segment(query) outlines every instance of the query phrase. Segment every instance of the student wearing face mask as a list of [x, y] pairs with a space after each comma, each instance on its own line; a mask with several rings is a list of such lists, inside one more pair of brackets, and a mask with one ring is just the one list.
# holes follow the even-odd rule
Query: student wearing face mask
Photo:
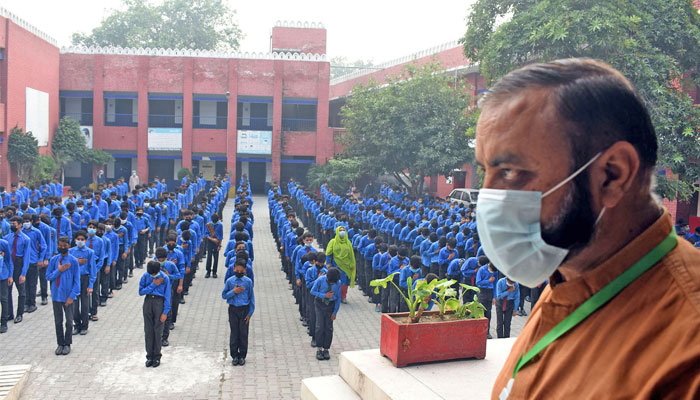
[[205, 278], [209, 278], [211, 276], [216, 279], [217, 277], [217, 270], [219, 257], [219, 253], [223, 239], [223, 225], [219, 220], [219, 216], [217, 213], [213, 213], [211, 217], [211, 222], [206, 224], [206, 229], [205, 236], [207, 253], [206, 272]]
[[184, 267], [181, 268], [184, 262], [180, 250], [173, 246], [176, 240], [175, 235], [170, 235], [167, 240], [168, 245], [168, 249], [162, 248], [157, 248], [155, 254], [156, 260], [161, 264], [161, 269], [168, 277], [171, 289], [170, 302], [170, 310], [167, 314], [167, 318], [163, 328], [163, 334], [161, 344], [163, 348], [169, 346], [169, 337], [170, 331], [174, 329], [174, 325], [179, 307], [179, 298], [182, 292], [183, 285], [182, 280], [182, 275], [184, 272]]
[[113, 219], [108, 219], [105, 223], [105, 236], [110, 242], [110, 250], [111, 256], [109, 262], [110, 268], [108, 274], [109, 277], [107, 283], [107, 292], [102, 291], [101, 304], [106, 302], [108, 298], [112, 298], [114, 294], [113, 291], [116, 287], [117, 268], [120, 262], [123, 249], [120, 253], [121, 242], [120, 244], [120, 239], [115, 228], [116, 221]]
[[327, 269], [324, 265], [325, 257], [324, 253], [318, 252], [320, 253], [312, 253], [308, 255], [307, 267], [305, 274], [305, 294], [305, 317], [308, 323], [307, 333], [312, 337], [311, 347], [316, 347], [315, 334], [315, 329], [316, 319], [314, 299], [310, 292], [316, 280], [322, 277], [327, 273]]
[[222, 293], [222, 297], [229, 305], [228, 309], [230, 332], [229, 342], [233, 365], [244, 365], [246, 360], [248, 345], [249, 321], [255, 309], [254, 287], [251, 280], [245, 276], [246, 262], [242, 259], [237, 259], [234, 268], [234, 276], [229, 278], [226, 282]]
[[171, 286], [170, 281], [166, 273], [162, 271], [161, 264], [157, 261], [149, 261], [146, 268], [147, 270], [141, 277], [139, 285], [139, 295], [144, 297], [143, 314], [144, 320], [145, 342], [147, 355], [146, 367], [159, 367], [162, 355], [161, 353], [162, 339], [164, 326], [170, 307]]
[[43, 236], [40, 230], [33, 226], [32, 221], [32, 215], [28, 213], [23, 215], [22, 220], [22, 232], [29, 238], [28, 251], [26, 255], [29, 259], [29, 267], [27, 273], [25, 307], [25, 312], [30, 313], [36, 311], [36, 299], [38, 276], [38, 269], [40, 265], [43, 267], [44, 260], [46, 259], [47, 249], [47, 245]]
[[97, 235], [103, 242], [103, 255], [102, 266], [98, 274], [99, 286], [94, 288], [98, 295], [98, 306], [102, 307], [106, 306], [106, 300], [109, 294], [110, 274], [112, 268], [113, 252], [112, 242], [107, 234], [105, 224], [99, 223], [97, 225]]
[[[72, 343], [72, 336], [73, 330], [70, 328], [73, 322], [74, 304], [80, 294], [80, 266], [78, 260], [69, 253], [70, 239], [66, 236], [62, 236], [58, 238], [57, 255], [52, 257], [47, 268], [46, 275], [47, 280], [51, 283], [51, 293], [57, 341], [58, 346], [55, 352], [56, 355], [66, 355], [70, 353], [70, 347]], [[65, 318], [65, 330], [64, 327], [64, 316]]]
[[74, 306], [75, 310], [74, 315], [75, 327], [73, 334], [86, 335], [88, 331], [89, 319], [90, 296], [92, 293], [97, 274], [97, 270], [95, 262], [95, 252], [86, 246], [87, 233], [81, 230], [77, 232], [74, 242], [75, 246], [70, 249], [69, 253], [77, 259], [80, 269], [80, 295]]
[[89, 319], [93, 321], [98, 321], [97, 310], [99, 304], [100, 290], [100, 286], [104, 272], [103, 272], [105, 265], [105, 242], [98, 235], [98, 222], [94, 220], [90, 220], [87, 224], [87, 232], [86, 247], [93, 250], [96, 275], [93, 285], [94, 290], [90, 296], [90, 302]]
[[317, 351], [316, 356], [317, 360], [330, 360], [329, 350], [333, 339], [333, 323], [339, 310], [341, 293], [340, 282], [340, 271], [336, 268], [329, 268], [325, 276], [317, 279], [309, 292], [314, 296], [315, 315], [315, 335]]
[[[12, 259], [14, 269], [12, 276], [7, 282], [11, 289], [13, 282], [18, 292], [18, 303], [16, 317], [10, 315], [9, 319], [14, 318], [14, 323], [18, 323], [22, 322], [26, 299], [26, 277], [29, 267], [29, 251], [30, 239], [22, 231], [22, 226], [23, 222], [22, 217], [11, 217], [10, 224], [11, 233], [3, 237], [9, 244], [11, 251], [10, 256]], [[11, 294], [8, 298], [9, 312], [12, 313], [13, 305]]]

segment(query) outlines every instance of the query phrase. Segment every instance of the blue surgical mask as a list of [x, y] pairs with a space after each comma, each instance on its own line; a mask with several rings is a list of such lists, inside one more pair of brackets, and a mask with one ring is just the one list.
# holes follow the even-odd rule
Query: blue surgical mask
[[[477, 228], [484, 251], [497, 268], [512, 280], [529, 287], [535, 287], [544, 282], [558, 267], [568, 255], [569, 250], [547, 244], [541, 236], [541, 207], [542, 199], [568, 183], [592, 164], [603, 153], [599, 153], [588, 162], [564, 180], [546, 192], [491, 189], [480, 189], [476, 211], [479, 222]], [[597, 224], [605, 211], [603, 207], [595, 223]]]
[[79, 212], [83, 212], [84, 208], [82, 207], [78, 207], [75, 209]]
[[344, 231], [339, 231], [339, 233], [338, 233], [340, 238], [343, 239], [341, 238], [345, 238], [346, 234], [346, 232]]
[[90, 235], [95, 235], [96, 233], [96, 229], [94, 228], [87, 228], [87, 233]]

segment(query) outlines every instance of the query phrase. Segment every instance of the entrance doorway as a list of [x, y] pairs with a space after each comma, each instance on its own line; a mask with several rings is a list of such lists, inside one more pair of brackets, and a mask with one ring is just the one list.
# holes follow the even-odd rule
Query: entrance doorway
[[248, 172], [248, 176], [250, 184], [251, 190], [254, 193], [265, 193], [266, 171], [267, 163], [263, 162], [249, 162]]

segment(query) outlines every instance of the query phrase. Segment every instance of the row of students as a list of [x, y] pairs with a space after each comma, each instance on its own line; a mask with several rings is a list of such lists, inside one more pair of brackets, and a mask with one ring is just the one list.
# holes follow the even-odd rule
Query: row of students
[[296, 218], [296, 214], [289, 202], [290, 197], [283, 195], [280, 187], [274, 183], [268, 191], [268, 203], [270, 214], [270, 227], [282, 261], [282, 268], [293, 289], [293, 295], [298, 306], [301, 324], [307, 328], [307, 334], [311, 337], [310, 346], [316, 349], [316, 358], [320, 361], [330, 359], [330, 349], [333, 337], [333, 323], [347, 292], [348, 285], [354, 282], [354, 255], [345, 227], [339, 227], [328, 243], [325, 252], [314, 248], [314, 234], [304, 229]]
[[[357, 282], [361, 290], [375, 306], [376, 312], [397, 312], [405, 310], [399, 294], [391, 284], [379, 295], [374, 295], [374, 288], [369, 284], [372, 279], [382, 278], [395, 272], [402, 272], [406, 269], [419, 269], [418, 273], [410, 275], [420, 279], [432, 273], [440, 279], [448, 278], [477, 287], [477, 272], [485, 265], [478, 261], [484, 254], [478, 235], [475, 207], [448, 203], [441, 199], [429, 198], [410, 199], [403, 193], [390, 197], [397, 192], [383, 184], [379, 191], [381, 196], [364, 198], [351, 190], [343, 196], [333, 192], [325, 184], [320, 187], [320, 196], [305, 190], [292, 179], [287, 186], [289, 201], [296, 215], [300, 215], [305, 225], [320, 236], [318, 241], [323, 244], [337, 227], [344, 226], [353, 245], [356, 260]], [[517, 285], [518, 294], [515, 310], [516, 314], [525, 316], [524, 303], [528, 297], [533, 305], [543, 287], [527, 288]], [[494, 301], [496, 280], [490, 282], [481, 298], [489, 311], [487, 315], [490, 320], [490, 306]], [[401, 275], [397, 274], [394, 279], [396, 284], [405, 289], [405, 282], [401, 283]], [[488, 293], [492, 294], [488, 299], [484, 297]]]

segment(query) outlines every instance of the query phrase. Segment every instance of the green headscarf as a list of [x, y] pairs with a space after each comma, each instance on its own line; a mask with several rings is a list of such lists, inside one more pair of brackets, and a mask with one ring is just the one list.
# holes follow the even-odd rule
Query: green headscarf
[[[350, 241], [347, 236], [347, 231], [343, 225], [336, 228], [336, 234], [334, 238], [330, 240], [326, 249], [326, 256], [332, 256], [336, 264], [350, 279], [350, 287], [354, 287], [355, 283], [356, 267], [354, 252]], [[346, 237], [340, 238], [339, 231], [342, 227], [346, 232]]]

